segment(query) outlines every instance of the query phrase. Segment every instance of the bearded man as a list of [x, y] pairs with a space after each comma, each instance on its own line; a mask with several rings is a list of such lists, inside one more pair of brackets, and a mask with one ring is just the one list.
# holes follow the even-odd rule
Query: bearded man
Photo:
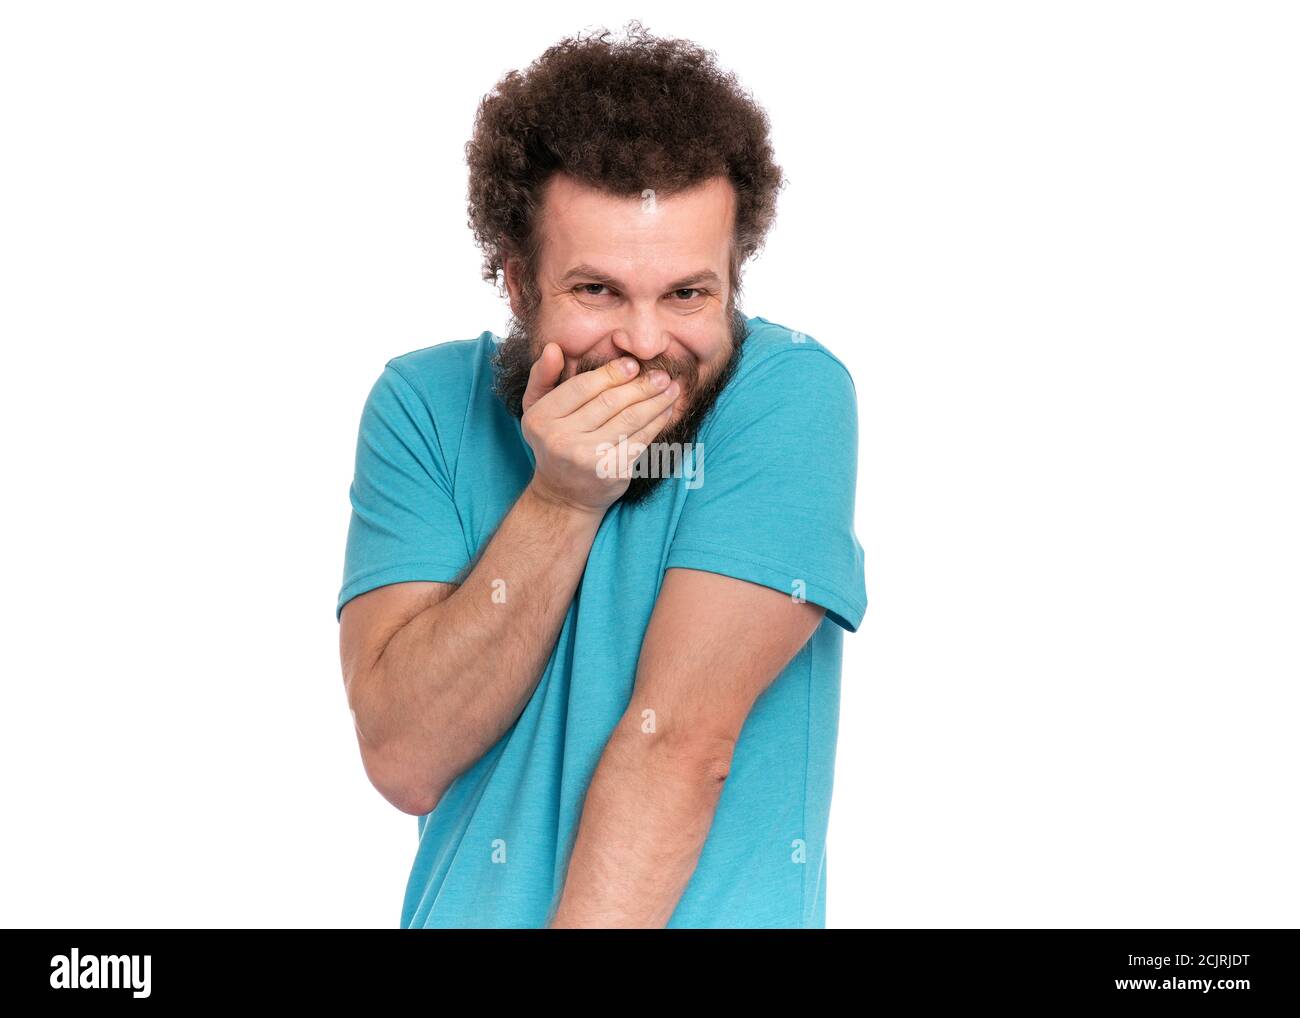
[[418, 845], [401, 912], [401, 927], [824, 927], [828, 825], [837, 729], [843, 631], [855, 632], [867, 608], [862, 551], [853, 528], [857, 438], [856, 392], [845, 366], [813, 337], [738, 309], [741, 267], [762, 246], [784, 177], [773, 159], [767, 116], [706, 51], [686, 41], [655, 38], [636, 24], [625, 38], [565, 38], [483, 98], [468, 147], [470, 224], [484, 255], [483, 275], [509, 292], [510, 329], [413, 351], [388, 361], [361, 414], [344, 574], [337, 607], [345, 688], [367, 778], [393, 806], [418, 818]]

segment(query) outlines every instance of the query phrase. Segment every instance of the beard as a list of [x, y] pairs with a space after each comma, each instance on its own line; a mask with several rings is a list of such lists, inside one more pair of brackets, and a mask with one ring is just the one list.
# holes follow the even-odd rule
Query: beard
[[[676, 418], [660, 431], [631, 467], [628, 488], [615, 504], [635, 505], [643, 502], [662, 487], [663, 475], [646, 468], [654, 463], [649, 459], [661, 446], [693, 447], [700, 427], [737, 369], [747, 331], [746, 319], [734, 305], [729, 305], [727, 315], [730, 325], [731, 350], [725, 363], [701, 382], [698, 364], [694, 358], [681, 359], [660, 355], [640, 362], [640, 375], [655, 369], [663, 370], [680, 385], [687, 402]], [[546, 342], [535, 335], [537, 314], [533, 313], [522, 318], [511, 315], [509, 331], [493, 355], [494, 392], [516, 418], [523, 416], [522, 402], [532, 368]], [[620, 353], [611, 359], [582, 358], [575, 373], [599, 369], [610, 360], [626, 354]]]

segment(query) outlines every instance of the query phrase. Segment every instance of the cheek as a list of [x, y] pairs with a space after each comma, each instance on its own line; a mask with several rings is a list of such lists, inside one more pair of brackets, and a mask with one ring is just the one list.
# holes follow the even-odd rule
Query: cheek
[[690, 356], [694, 358], [701, 376], [706, 376], [721, 368], [729, 357], [731, 350], [729, 335], [719, 335], [715, 329], [696, 336], [680, 332], [678, 338]]
[[564, 378], [571, 377], [580, 361], [599, 349], [607, 331], [591, 321], [589, 316], [559, 310], [543, 317], [538, 329], [542, 342], [556, 342], [561, 348], [565, 361]]

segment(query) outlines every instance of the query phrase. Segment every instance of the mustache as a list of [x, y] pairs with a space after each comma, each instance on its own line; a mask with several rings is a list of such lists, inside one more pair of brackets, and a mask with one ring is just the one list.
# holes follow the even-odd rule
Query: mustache
[[[728, 311], [732, 344], [730, 357], [721, 369], [702, 379], [700, 366], [694, 358], [679, 359], [663, 354], [646, 359], [635, 358], [643, 371], [662, 369], [682, 387], [683, 417], [673, 428], [684, 435], [700, 422], [736, 370], [747, 333], [746, 318], [734, 304]], [[522, 398], [538, 353], [537, 314], [530, 312], [511, 314], [507, 335], [500, 337], [492, 356], [493, 374], [493, 391], [510, 413], [518, 419], [522, 416]], [[618, 357], [630, 355], [620, 351], [614, 357], [593, 355], [584, 356], [577, 362], [575, 373], [593, 370]], [[644, 480], [633, 478], [634, 487]]]
[[[672, 380], [678, 381], [684, 391], [693, 391], [698, 383], [699, 373], [698, 365], [695, 361], [675, 358], [660, 354], [646, 360], [636, 358], [640, 367], [638, 378], [655, 369], [665, 371]], [[603, 358], [589, 356], [581, 359], [575, 369], [575, 374], [596, 370], [616, 359], [630, 354], [617, 354], [616, 356]]]

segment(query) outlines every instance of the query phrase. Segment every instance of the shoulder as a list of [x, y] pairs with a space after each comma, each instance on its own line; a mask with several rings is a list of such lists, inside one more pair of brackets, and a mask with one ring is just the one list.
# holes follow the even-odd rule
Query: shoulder
[[776, 371], [784, 372], [788, 371], [815, 376], [840, 377], [852, 387], [851, 374], [845, 364], [823, 343], [808, 333], [757, 316], [748, 320], [749, 329], [735, 381]]
[[395, 401], [409, 407], [418, 406], [432, 419], [450, 420], [463, 416], [481, 373], [490, 370], [490, 356], [495, 347], [495, 337], [489, 330], [472, 339], [453, 340], [421, 348], [393, 357], [387, 361], [371, 392], [371, 400]]
[[390, 359], [385, 365], [384, 375], [391, 380], [400, 380], [431, 407], [468, 394], [476, 375], [481, 371], [494, 346], [495, 338], [489, 330], [474, 338], [448, 341], [413, 350]]
[[856, 418], [856, 389], [849, 369], [828, 347], [810, 334], [758, 317], [748, 319], [749, 329], [735, 374], [719, 398], [712, 417], [714, 428], [724, 431], [733, 426], [748, 426], [757, 419], [770, 417], [772, 426], [784, 426], [778, 422], [836, 420], [852, 425]]
[[419, 435], [424, 443], [441, 450], [444, 456], [453, 450], [482, 370], [490, 370], [489, 358], [494, 345], [494, 336], [489, 330], [475, 338], [449, 341], [421, 348], [393, 357], [386, 362], [368, 397], [363, 415], [363, 428], [368, 426], [373, 441], [377, 442], [386, 435]]

